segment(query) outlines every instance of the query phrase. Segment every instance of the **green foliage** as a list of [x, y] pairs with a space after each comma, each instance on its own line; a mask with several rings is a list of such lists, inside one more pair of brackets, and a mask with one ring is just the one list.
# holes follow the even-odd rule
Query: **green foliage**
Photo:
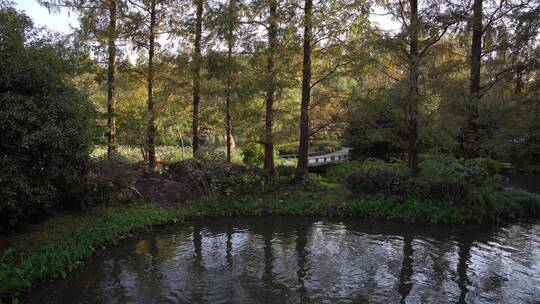
[[244, 164], [245, 164], [250, 167], [255, 167], [260, 166], [263, 164], [264, 158], [264, 151], [263, 146], [259, 144], [254, 142], [250, 142], [252, 143], [247, 144], [242, 153], [243, 160]]
[[294, 165], [292, 166], [283, 165], [280, 165], [276, 166], [276, 171], [279, 177], [280, 176], [290, 180], [294, 179], [295, 175], [296, 169]]
[[335, 183], [343, 184], [351, 173], [361, 168], [361, 161], [350, 161], [348, 162], [339, 163], [333, 166], [328, 169], [325, 175], [325, 179], [330, 182]]
[[442, 154], [437, 151], [433, 152], [431, 152], [419, 153], [418, 156], [419, 162], [422, 162], [432, 160], [437, 160], [443, 156], [445, 155], [443, 154]]
[[297, 164], [298, 161], [297, 158], [287, 158], [287, 159], [279, 157], [277, 154], [274, 157], [274, 162], [276, 167], [291, 167], [295, 168]]
[[506, 162], [499, 161], [488, 157], [478, 157], [480, 158], [476, 158], [476, 160], [481, 167], [485, 170], [486, 170], [489, 175], [493, 175], [502, 173], [504, 169], [505, 170], [510, 169], [510, 164]]
[[[404, 163], [396, 159], [392, 163], [379, 160], [370, 159], [352, 166], [360, 166], [349, 174], [348, 168], [346, 164], [339, 165], [329, 170], [327, 180], [338, 183], [344, 177], [348, 188], [358, 193], [379, 193], [397, 196], [405, 200], [410, 199], [447, 202], [469, 208], [476, 208], [492, 221], [512, 215], [498, 214], [502, 210], [516, 210], [526, 208], [527, 212], [518, 212], [517, 217], [526, 214], [535, 214], [536, 204], [528, 204], [531, 200], [522, 195], [510, 195], [511, 191], [504, 188], [500, 175], [487, 173], [491, 166], [498, 166], [499, 162], [482, 159], [477, 159], [469, 161], [464, 165], [462, 160], [446, 155], [438, 154], [424, 157], [420, 164], [420, 176], [414, 178], [410, 177]], [[494, 169], [490, 172], [499, 172]], [[507, 207], [514, 204], [514, 207]]]
[[311, 153], [320, 154], [325, 154], [334, 152], [339, 150], [342, 148], [342, 144], [340, 142], [331, 140], [318, 140], [310, 143], [310, 151]]
[[514, 189], [512, 188], [507, 190], [507, 201], [513, 201], [516, 206], [520, 212], [514, 217], [527, 217], [536, 218], [540, 217], [540, 195], [531, 193], [520, 189]]
[[312, 173], [308, 173], [302, 180], [302, 185], [306, 191], [310, 192], [314, 192], [320, 190], [324, 188], [324, 185], [323, 187], [325, 181], [320, 175]]
[[348, 145], [354, 148], [353, 153], [355, 158], [361, 159], [367, 157], [376, 157], [385, 159], [403, 153], [404, 145], [404, 138], [402, 131], [405, 127], [400, 120], [400, 112], [396, 104], [401, 98], [402, 93], [394, 83], [383, 88], [371, 89], [368, 94], [364, 95], [364, 90], [352, 92], [350, 97], [351, 101], [351, 106], [347, 115], [348, 125], [345, 136]]
[[85, 191], [81, 182], [89, 161], [88, 152], [91, 138], [93, 111], [89, 99], [70, 81], [78, 67], [71, 63], [77, 58], [68, 51], [47, 41], [37, 40], [29, 34], [31, 29], [26, 17], [9, 8], [1, 7], [0, 12], [0, 35], [1, 39], [0, 54], [0, 70], [2, 74], [0, 78], [0, 131], [2, 138], [0, 145], [0, 192], [3, 196], [0, 205], [0, 225], [13, 225], [39, 216], [55, 207], [67, 207], [77, 204], [77, 196]]
[[436, 157], [430, 157], [419, 163], [420, 171], [419, 181], [416, 183], [418, 192], [412, 193], [411, 189], [406, 190], [407, 194], [425, 198], [426, 197], [444, 201], [452, 201], [458, 203], [463, 203], [470, 191], [469, 186], [466, 180], [468, 173], [480, 175], [480, 168], [472, 166], [469, 168], [465, 167], [459, 160], [451, 156], [445, 155], [439, 155]]
[[167, 220], [167, 211], [144, 205], [134, 205], [128, 208], [115, 208], [106, 211], [91, 223], [80, 225], [71, 235], [59, 235], [54, 239], [38, 247], [28, 251], [21, 250], [8, 252], [0, 262], [0, 295], [11, 293], [12, 297], [17, 297], [20, 291], [29, 289], [37, 281], [48, 278], [65, 277], [67, 273], [83, 264], [81, 260], [91, 255], [97, 250], [103, 248], [110, 242], [115, 241], [130, 231], [144, 228], [150, 225], [162, 223]]
[[423, 161], [419, 163], [420, 172], [420, 176], [427, 179], [432, 179], [453, 181], [460, 180], [464, 179], [466, 175], [466, 171], [464, 165], [457, 159], [451, 156], [442, 156], [435, 158], [430, 158]]
[[399, 189], [401, 183], [410, 176], [408, 169], [401, 164], [397, 163], [390, 163], [377, 159], [368, 159], [361, 163], [360, 167], [352, 173], [346, 178], [347, 185], [353, 190], [362, 193], [391, 193]]
[[[333, 140], [315, 140], [317, 141], [310, 142], [309, 153], [318, 154], [325, 154], [334, 152], [340, 150], [342, 146], [341, 142]], [[294, 142], [290, 143], [276, 145], [276, 148], [280, 155], [286, 155], [297, 154], [298, 152], [299, 142]]]
[[277, 149], [280, 155], [286, 155], [297, 154], [298, 152], [299, 143], [297, 142], [291, 142], [293, 143], [289, 143], [276, 145], [276, 149]]
[[221, 152], [215, 152], [203, 149], [195, 158], [188, 159], [175, 163], [171, 163], [167, 169], [167, 173], [170, 174], [173, 179], [181, 181], [188, 181], [193, 191], [197, 191], [201, 194], [206, 196], [214, 194], [220, 190], [220, 183], [228, 174], [230, 165], [225, 162], [226, 156]]
[[159, 146], [157, 147], [156, 148], [156, 153], [163, 164], [164, 163], [169, 163], [178, 162], [186, 159], [192, 156], [192, 153], [190, 149], [185, 149], [183, 152], [180, 147], [174, 146]]
[[[480, 188], [495, 186], [499, 179], [497, 174], [507, 165], [504, 163], [487, 158], [479, 158], [465, 162], [452, 156], [444, 155], [431, 155], [420, 162], [420, 175], [419, 179], [425, 184], [429, 185], [429, 196], [435, 199], [466, 203], [471, 198], [472, 192], [478, 192]], [[420, 196], [426, 193], [419, 193]]]
[[218, 194], [224, 194], [231, 191], [235, 193], [239, 193], [249, 191], [254, 187], [260, 189], [263, 182], [262, 173], [256, 168], [249, 168], [241, 165], [231, 164], [227, 163], [224, 152], [209, 152], [200, 154], [197, 158], [188, 159], [175, 163], [171, 163], [168, 167], [166, 173], [170, 174], [173, 179], [185, 182], [191, 187], [190, 191], [197, 192], [204, 196], [210, 196]]

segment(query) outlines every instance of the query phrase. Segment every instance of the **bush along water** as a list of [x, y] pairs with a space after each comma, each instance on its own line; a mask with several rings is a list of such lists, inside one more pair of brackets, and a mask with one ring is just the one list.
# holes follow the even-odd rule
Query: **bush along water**
[[88, 165], [90, 146], [94, 128], [94, 111], [90, 101], [83, 91], [72, 81], [80, 67], [74, 63], [80, 56], [58, 45], [35, 36], [31, 21], [22, 14], [13, 9], [4, 7], [4, 1], [0, 1], [0, 35], [1, 39], [0, 56], [0, 70], [3, 74], [0, 78], [0, 132], [2, 136], [0, 143], [0, 192], [2, 196], [0, 203], [0, 228], [11, 227], [30, 220], [38, 219], [55, 209], [76, 207], [77, 199], [86, 190], [82, 186], [80, 177], [84, 175]]
[[[521, 190], [505, 187], [503, 182], [504, 178], [498, 174], [505, 165], [494, 160], [482, 158], [465, 162], [452, 156], [442, 155], [438, 157], [430, 157], [420, 162], [420, 175], [415, 178], [411, 178], [407, 168], [399, 161], [387, 162], [381, 160], [369, 159], [353, 166], [353, 170], [345, 177], [346, 184], [351, 191], [358, 194], [380, 194], [399, 197], [404, 201], [411, 200], [422, 202], [438, 202], [458, 207], [465, 212], [472, 214], [462, 221], [483, 222], [498, 222], [523, 217], [539, 217], [540, 199], [538, 195]], [[331, 178], [336, 179], [343, 178], [345, 170], [338, 177], [334, 176], [338, 169], [329, 172]]]

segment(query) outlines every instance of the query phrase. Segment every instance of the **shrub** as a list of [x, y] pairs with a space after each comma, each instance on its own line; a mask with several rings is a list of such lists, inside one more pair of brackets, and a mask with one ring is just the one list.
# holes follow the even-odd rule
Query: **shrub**
[[510, 168], [510, 164], [506, 162], [504, 162], [498, 161], [488, 157], [479, 157], [481, 158], [476, 158], [476, 162], [485, 170], [486, 170], [488, 174], [492, 175], [501, 174], [503, 170], [508, 169]]
[[302, 180], [302, 185], [306, 191], [311, 192], [315, 192], [324, 188], [323, 184], [324, 182], [323, 178], [320, 175], [312, 173], [307, 173]]
[[[464, 166], [456, 159], [450, 156], [443, 156], [438, 158], [431, 158], [424, 161], [420, 164], [421, 169], [421, 173], [419, 177], [414, 179], [410, 178], [409, 172], [403, 161], [396, 159], [391, 162], [385, 162], [381, 160], [373, 159], [369, 159], [360, 164], [358, 169], [354, 170], [346, 179], [347, 185], [352, 189], [359, 192], [368, 193], [375, 193], [396, 194], [405, 197], [443, 201], [450, 201], [458, 203], [466, 202], [469, 196], [471, 188], [468, 181], [465, 178], [469, 172], [483, 171], [473, 166], [468, 169]], [[340, 173], [342, 177], [346, 169], [337, 167], [336, 172], [330, 171], [329, 180], [339, 179]]]
[[393, 193], [399, 190], [401, 183], [408, 178], [409, 172], [406, 168], [399, 164], [389, 163], [376, 159], [368, 159], [361, 164], [359, 169], [356, 170], [346, 178], [346, 182], [349, 188], [355, 191], [365, 193], [374, 193], [378, 192], [387, 193]]
[[255, 168], [255, 169], [239, 165], [232, 165], [229, 169], [226, 175], [221, 177], [223, 178], [218, 182], [222, 194], [223, 193], [231, 190], [235, 193], [250, 193], [262, 187], [263, 183], [263, 174], [262, 169]]
[[262, 164], [264, 160], [264, 151], [263, 146], [259, 144], [254, 142], [250, 142], [244, 149], [242, 153], [243, 161], [247, 166], [254, 167], [262, 165]]
[[183, 160], [189, 157], [191, 157], [191, 152], [186, 149], [183, 152], [180, 147], [176, 146], [158, 146], [156, 150], [162, 163], [169, 163], [178, 162]]
[[400, 185], [399, 194], [406, 197], [421, 198], [429, 198], [431, 194], [431, 184], [424, 179], [405, 179]]
[[290, 166], [281, 165], [277, 166], [276, 167], [276, 171], [278, 176], [288, 179], [293, 179], [295, 176], [296, 169], [294, 166]]
[[433, 179], [435, 180], [428, 181], [430, 198], [433, 199], [443, 201], [451, 201], [457, 203], [466, 203], [470, 190], [468, 183], [464, 180], [438, 179]]
[[124, 156], [116, 155], [108, 159], [105, 157], [93, 161], [87, 178], [88, 193], [79, 199], [88, 204], [99, 203], [106, 204], [118, 202], [124, 203], [133, 202], [138, 198], [138, 194], [135, 189], [137, 177], [141, 175], [148, 169], [145, 163], [129, 163]]
[[279, 157], [276, 153], [274, 156], [274, 162], [276, 167], [291, 167], [295, 168], [298, 160], [295, 158], [287, 158], [287, 159]]
[[466, 180], [473, 185], [482, 186], [487, 185], [485, 184], [491, 183], [492, 179], [491, 180], [492, 175], [490, 175], [486, 169], [480, 164], [480, 162], [475, 159], [471, 160], [467, 160], [464, 164]]
[[261, 169], [250, 168], [240, 165], [232, 165], [226, 162], [226, 157], [224, 152], [214, 152], [200, 155], [196, 158], [184, 160], [180, 162], [170, 164], [166, 172], [173, 179], [187, 185], [191, 185], [190, 188], [202, 195], [209, 196], [216, 194], [223, 194], [231, 191], [236, 192], [240, 192], [249, 191], [251, 186], [258, 186], [262, 185], [262, 174]]
[[[464, 166], [459, 160], [452, 156], [448, 155], [438, 155], [437, 157], [433, 156], [427, 158], [419, 164], [420, 170], [420, 174], [419, 179], [429, 186], [428, 197], [432, 199], [447, 201], [452, 201], [458, 203], [465, 202], [469, 194], [470, 188], [466, 177], [473, 176], [481, 180], [480, 176], [484, 176], [481, 168], [471, 163], [469, 167]], [[423, 193], [418, 193], [417, 196], [426, 195]]]
[[226, 157], [223, 152], [213, 152], [206, 151], [198, 153], [197, 157], [170, 164], [167, 170], [172, 179], [182, 182], [186, 184], [191, 184], [192, 189], [202, 195], [210, 195], [214, 194], [221, 189], [221, 183], [228, 175], [229, 170], [231, 166], [225, 161]]
[[419, 153], [418, 156], [419, 161], [422, 162], [430, 160], [438, 160], [441, 156], [441, 154], [437, 152], [428, 152], [424, 153]]
[[459, 160], [451, 156], [443, 156], [436, 158], [431, 158], [424, 161], [420, 162], [419, 166], [420, 170], [420, 177], [425, 178], [429, 180], [436, 180], [455, 181], [464, 179], [466, 175], [466, 170], [463, 164], [460, 163]]
[[524, 216], [534, 218], [540, 218], [540, 195], [531, 193], [521, 189], [510, 188], [505, 190], [505, 193], [507, 193], [508, 197], [516, 206], [516, 207], [520, 209], [521, 213], [519, 216]]
[[341, 183], [345, 182], [348, 176], [353, 172], [357, 170], [361, 167], [361, 162], [357, 161], [352, 161], [348, 162], [339, 163], [329, 168], [325, 175], [326, 180], [333, 183]]
[[0, 70], [3, 74], [0, 78], [0, 132], [2, 136], [0, 143], [0, 192], [2, 196], [0, 203], [0, 225], [12, 225], [41, 216], [44, 212], [57, 208], [72, 206], [78, 202], [78, 191], [83, 188], [82, 179], [88, 166], [93, 114], [92, 106], [87, 98], [69, 79], [73, 78], [76, 67], [70, 63], [74, 56], [67, 51], [35, 37], [30, 37], [31, 25], [27, 17], [10, 8], [0, 5], [0, 58]]

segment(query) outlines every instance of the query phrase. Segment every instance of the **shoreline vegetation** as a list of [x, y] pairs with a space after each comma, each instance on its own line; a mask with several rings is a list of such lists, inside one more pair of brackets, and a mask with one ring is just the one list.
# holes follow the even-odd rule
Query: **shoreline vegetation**
[[[11, 302], [40, 282], [66, 276], [68, 272], [84, 264], [84, 259], [96, 252], [135, 232], [156, 226], [212, 217], [269, 216], [303, 216], [329, 218], [353, 217], [427, 224], [451, 225], [473, 223], [490, 223], [501, 224], [515, 219], [538, 218], [540, 207], [538, 195], [515, 189], [500, 190], [498, 201], [487, 197], [481, 206], [477, 203], [460, 204], [449, 201], [435, 201], [409, 195], [383, 194], [385, 185], [377, 185], [377, 174], [369, 178], [376, 183], [369, 186], [351, 186], [364, 172], [374, 169], [369, 167], [386, 166], [387, 162], [368, 160], [362, 163], [352, 162], [335, 166], [323, 177], [311, 173], [301, 184], [291, 184], [286, 176], [269, 187], [261, 186], [256, 170], [238, 171], [239, 167], [229, 166], [222, 170], [237, 171], [223, 180], [218, 180], [218, 167], [213, 160], [205, 159], [206, 169], [202, 161], [195, 166], [201, 176], [192, 178], [199, 181], [205, 179], [212, 194], [172, 205], [145, 202], [119, 203], [119, 196], [105, 200], [110, 203], [98, 204], [83, 212], [79, 211], [60, 213], [32, 226], [27, 227], [27, 231], [8, 235], [9, 248], [0, 253], [0, 293], [6, 302]], [[177, 164], [168, 167], [162, 175], [173, 175], [174, 170], [180, 170], [181, 165]], [[366, 193], [374, 184], [378, 193]], [[392, 180], [384, 170], [381, 174], [385, 180]], [[115, 189], [109, 193], [119, 194], [121, 189]], [[209, 176], [208, 168], [213, 168], [213, 176]], [[182, 161], [185, 170], [186, 164], [195, 160]], [[113, 185], [122, 182], [108, 183]]]

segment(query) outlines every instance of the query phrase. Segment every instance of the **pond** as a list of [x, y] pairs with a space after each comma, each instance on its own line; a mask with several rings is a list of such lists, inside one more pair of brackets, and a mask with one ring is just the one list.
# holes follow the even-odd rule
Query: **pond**
[[522, 222], [503, 227], [477, 226], [460, 226], [450, 227], [383, 223], [356, 219], [330, 220], [311, 218], [240, 218], [207, 220], [165, 227], [136, 235], [88, 259], [85, 265], [69, 274], [66, 278], [39, 285], [23, 299], [24, 303], [316, 303], [538, 303], [540, 296], [540, 222]]

